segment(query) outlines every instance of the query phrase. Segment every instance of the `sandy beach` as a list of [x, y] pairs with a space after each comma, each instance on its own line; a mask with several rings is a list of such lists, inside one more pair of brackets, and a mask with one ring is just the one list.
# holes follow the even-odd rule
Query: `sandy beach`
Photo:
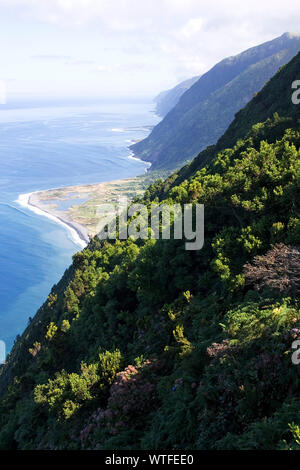
[[71, 237], [73, 242], [81, 248], [85, 248], [89, 242], [90, 238], [88, 234], [88, 230], [83, 226], [67, 219], [67, 217], [62, 217], [50, 212], [43, 207], [42, 206], [39, 201], [38, 195], [40, 192], [36, 192], [21, 194], [16, 201], [19, 205], [30, 210], [36, 214], [42, 216], [46, 217], [67, 229]]
[[[99, 222], [96, 209], [99, 204], [115, 201], [118, 196], [125, 196], [130, 199], [136, 195], [141, 195], [145, 189], [143, 179], [134, 178], [130, 178], [95, 184], [83, 185], [69, 187], [55, 188], [47, 190], [37, 191], [20, 195], [16, 201], [19, 205], [33, 212], [38, 215], [46, 217], [67, 229], [73, 242], [82, 249], [86, 247], [93, 236], [98, 233], [97, 229]], [[72, 205], [66, 210], [59, 209], [59, 204], [66, 201], [71, 203], [75, 193], [80, 198], [87, 199], [81, 204], [76, 204]], [[130, 159], [141, 161], [132, 151], [127, 157]], [[145, 169], [146, 175], [151, 166], [150, 162], [143, 161], [146, 167]]]
[[[99, 228], [102, 222], [98, 212], [99, 205], [113, 202], [115, 204], [119, 197], [125, 197], [130, 201], [136, 196], [141, 196], [147, 187], [159, 177], [155, 174], [148, 171], [151, 166], [150, 162], [142, 161], [145, 165], [145, 174], [138, 177], [123, 179], [100, 183], [57, 188], [32, 192], [20, 195], [16, 201], [19, 205], [33, 212], [38, 215], [46, 217], [67, 229], [73, 242], [82, 249], [86, 247], [93, 236], [99, 233]], [[132, 151], [128, 156], [129, 159], [141, 161]], [[65, 203], [67, 207], [63, 207]]]

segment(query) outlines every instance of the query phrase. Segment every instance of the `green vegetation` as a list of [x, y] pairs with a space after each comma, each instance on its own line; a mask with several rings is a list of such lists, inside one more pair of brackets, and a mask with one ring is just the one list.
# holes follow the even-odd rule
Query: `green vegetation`
[[[300, 406], [299, 389], [300, 382], [299, 367], [292, 363], [292, 342], [300, 338], [299, 278], [300, 212], [300, 129], [296, 117], [283, 112], [283, 116], [276, 114], [263, 122], [259, 120], [249, 129], [240, 115], [244, 136], [227, 148], [219, 151], [208, 149], [212, 156], [211, 163], [203, 167], [196, 161], [178, 173], [149, 186], [142, 202], [159, 201], [169, 203], [199, 202], [205, 204], [205, 246], [196, 252], [185, 251], [184, 240], [146, 240], [104, 241], [94, 238], [85, 250], [75, 255], [71, 266], [15, 345], [6, 364], [0, 371], [0, 448], [41, 449], [299, 449]], [[272, 80], [273, 103], [283, 85], [290, 89], [290, 79], [300, 61], [300, 55]], [[266, 99], [267, 87], [254, 100], [247, 112]]]
[[[215, 143], [223, 134], [234, 118], [235, 114], [242, 108], [261, 90], [264, 85], [278, 70], [282, 66], [290, 61], [300, 51], [300, 37], [287, 33], [274, 40], [248, 50], [236, 56], [225, 59], [219, 63], [206, 73], [189, 89], [182, 95], [180, 101], [154, 129], [149, 136], [131, 147], [137, 156], [152, 163], [152, 170], [163, 169], [174, 169], [193, 159], [203, 149]], [[265, 109], [257, 107], [259, 118], [252, 123], [265, 121], [259, 113]], [[231, 147], [236, 141], [224, 144]], [[270, 94], [269, 99], [274, 101], [274, 95]], [[274, 111], [270, 113], [267, 117], [271, 117]]]

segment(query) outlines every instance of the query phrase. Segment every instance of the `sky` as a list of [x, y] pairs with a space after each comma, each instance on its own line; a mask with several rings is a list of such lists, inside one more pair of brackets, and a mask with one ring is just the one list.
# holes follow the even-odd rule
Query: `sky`
[[279, 36], [286, 32], [300, 32], [300, 0], [274, 0], [270, 1], [254, 0], [52, 0], [0, 0], [0, 102], [15, 95], [48, 97], [57, 96], [97, 96], [101, 97], [120, 96], [151, 97], [163, 90], [170, 88], [185, 79], [205, 72], [223, 58], [239, 53], [246, 49]]

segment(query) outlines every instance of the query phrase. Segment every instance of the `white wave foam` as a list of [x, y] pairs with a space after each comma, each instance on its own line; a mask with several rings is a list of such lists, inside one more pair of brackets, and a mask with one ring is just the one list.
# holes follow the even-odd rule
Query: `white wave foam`
[[15, 202], [19, 204], [20, 206], [25, 208], [33, 212], [37, 215], [43, 216], [49, 219], [62, 226], [67, 230], [71, 237], [72, 242], [81, 248], [85, 248], [88, 244], [83, 240], [81, 239], [77, 231], [72, 227], [57, 217], [37, 207], [30, 204], [30, 196], [36, 192], [31, 193], [21, 194]]
[[121, 133], [125, 132], [125, 129], [123, 128], [114, 128], [110, 129], [111, 131], [112, 132], [117, 132]]
[[132, 154], [128, 155], [128, 158], [133, 160], [138, 161], [145, 164], [147, 168], [146, 169], [145, 171], [148, 171], [146, 170], [152, 166], [151, 162], [149, 162], [142, 160], [141, 159], [134, 156], [134, 153], [130, 153]]

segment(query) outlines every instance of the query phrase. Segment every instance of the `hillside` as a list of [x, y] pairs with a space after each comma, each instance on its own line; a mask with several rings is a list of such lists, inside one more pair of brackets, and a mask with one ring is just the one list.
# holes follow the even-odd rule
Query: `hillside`
[[201, 76], [197, 76], [186, 80], [180, 83], [171, 89], [162, 92], [157, 96], [155, 97], [154, 101], [156, 104], [156, 114], [162, 117], [166, 116], [171, 109], [175, 107], [183, 93], [189, 89]]
[[[259, 93], [255, 95], [251, 101], [241, 110], [235, 116], [234, 120], [226, 131], [216, 144], [208, 147], [197, 155], [195, 159], [176, 172], [173, 172], [164, 182], [159, 184], [155, 190], [160, 198], [164, 198], [173, 187], [178, 185], [208, 164], [213, 159], [216, 154], [225, 149], [233, 146], [240, 139], [244, 138], [251, 131], [253, 132], [252, 127], [258, 123], [267, 121], [266, 125], [270, 126], [270, 134], [269, 139], [276, 140], [278, 132], [278, 126], [284, 129], [288, 126], [292, 127], [297, 126], [298, 119], [300, 118], [300, 106], [295, 106], [292, 102], [292, 84], [299, 75], [300, 52], [290, 62], [287, 66], [283, 67], [270, 79]], [[276, 127], [274, 133], [272, 130], [272, 121], [276, 113], [282, 118]], [[255, 127], [256, 139], [262, 139], [259, 125]]]
[[263, 86], [276, 72], [283, 65], [290, 61], [298, 52], [300, 48], [300, 36], [287, 33], [282, 36], [271, 41], [250, 49], [236, 56], [224, 59], [205, 74], [188, 90], [182, 96], [178, 104], [169, 113], [152, 131], [148, 138], [135, 144], [131, 148], [137, 156], [152, 163], [152, 169], [166, 168], [170, 169], [175, 168], [192, 159], [203, 149], [215, 143], [220, 138], [232, 121], [235, 114], [251, 100], [255, 93], [260, 91]]
[[[292, 342], [299, 338], [300, 322], [299, 295], [300, 291], [300, 122], [295, 118], [299, 108], [290, 106], [291, 79], [300, 67], [300, 54], [278, 73], [257, 97], [240, 113], [224, 141], [240, 138], [225, 149], [209, 148], [210, 163], [204, 167], [197, 160], [180, 172], [149, 187], [142, 200], [148, 204], [155, 199], [167, 203], [200, 203], [205, 205], [205, 245], [201, 251], [185, 251], [185, 240], [149, 240], [101, 241], [95, 238], [85, 250], [75, 255], [73, 263], [16, 343], [0, 376], [0, 449], [138, 449], [173, 450], [213, 449], [299, 449], [300, 421], [299, 366], [292, 363]], [[272, 102], [272, 112], [283, 112], [266, 119], [266, 100]]]

